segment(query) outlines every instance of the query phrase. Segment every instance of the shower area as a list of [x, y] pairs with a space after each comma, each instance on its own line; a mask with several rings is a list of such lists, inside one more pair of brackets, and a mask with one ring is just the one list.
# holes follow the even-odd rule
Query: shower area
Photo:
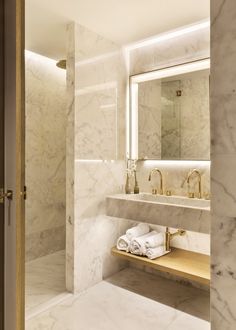
[[26, 235], [25, 239], [26, 281], [26, 318], [65, 292], [65, 247], [66, 225], [66, 71], [57, 67], [55, 61], [40, 55], [26, 51], [25, 55], [26, 99], [26, 143], [25, 147], [27, 196], [26, 205]]

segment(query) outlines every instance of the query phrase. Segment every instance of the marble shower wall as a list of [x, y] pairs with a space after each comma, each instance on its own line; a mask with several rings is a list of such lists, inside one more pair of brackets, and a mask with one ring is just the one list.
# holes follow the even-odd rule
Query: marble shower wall
[[125, 181], [125, 115], [126, 93], [126, 77], [125, 62], [122, 51], [118, 46], [84, 27], [78, 24], [70, 24], [68, 28], [68, 75], [67, 79], [70, 104], [68, 116], [67, 143], [69, 147], [67, 158], [69, 172], [67, 174], [67, 189], [70, 202], [67, 206], [67, 267], [66, 274], [68, 291], [79, 292], [91, 286], [120, 269], [123, 264], [111, 257], [110, 251], [121, 231], [121, 220], [105, 217], [105, 195], [121, 192]]
[[65, 165], [66, 149], [66, 80], [65, 71], [58, 69], [54, 61], [34, 53], [26, 51], [26, 183], [27, 189], [26, 212], [26, 261], [34, 259], [54, 252], [65, 248], [65, 200], [66, 196], [65, 183], [66, 163]]
[[234, 330], [236, 326], [236, 259], [235, 255], [236, 247], [236, 188], [235, 184], [236, 178], [236, 105], [236, 68], [235, 64], [236, 52], [236, 27], [235, 23], [236, 11], [235, 0], [211, 0], [211, 7], [211, 82], [210, 86], [211, 96], [211, 131], [212, 141], [211, 145], [212, 171], [211, 181], [212, 197], [212, 239], [211, 250], [212, 256], [211, 263], [212, 275], [211, 294], [211, 322], [212, 330]]

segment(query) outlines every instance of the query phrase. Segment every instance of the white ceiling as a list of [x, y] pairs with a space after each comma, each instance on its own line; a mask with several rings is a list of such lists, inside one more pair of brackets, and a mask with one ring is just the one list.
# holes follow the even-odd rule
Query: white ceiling
[[121, 45], [127, 44], [172, 29], [204, 19], [209, 17], [210, 0], [104, 0], [26, 0], [26, 49], [30, 50], [55, 59], [65, 58], [66, 54], [66, 25], [70, 22], [75, 21], [85, 26], [103, 36]]

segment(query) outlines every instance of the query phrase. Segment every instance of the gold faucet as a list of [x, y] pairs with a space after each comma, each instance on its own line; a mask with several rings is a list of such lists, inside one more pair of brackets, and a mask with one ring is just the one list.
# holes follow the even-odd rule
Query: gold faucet
[[169, 229], [170, 228], [166, 227], [165, 239], [166, 251], [170, 251], [171, 250], [170, 247], [170, 243], [171, 239], [175, 237], [176, 236], [184, 236], [186, 233], [186, 231], [181, 229], [179, 229], [175, 232], [174, 233], [170, 233]]
[[[156, 168], [155, 168], [151, 170], [149, 176], [148, 181], [151, 181], [152, 177], [152, 176], [155, 172], [159, 173], [160, 179], [160, 195], [163, 195], [163, 178], [162, 174], [160, 170]], [[152, 194], [155, 194], [156, 195], [158, 191], [158, 189], [154, 188], [152, 190]]]
[[[189, 188], [190, 179], [192, 176], [192, 175], [196, 173], [198, 177], [198, 191], [197, 196], [199, 199], [202, 198], [202, 194], [201, 190], [202, 192], [201, 183], [201, 176], [200, 172], [196, 169], [194, 169], [188, 173], [187, 180], [188, 186]], [[195, 194], [189, 192], [189, 196], [190, 198], [194, 198], [195, 196]]]

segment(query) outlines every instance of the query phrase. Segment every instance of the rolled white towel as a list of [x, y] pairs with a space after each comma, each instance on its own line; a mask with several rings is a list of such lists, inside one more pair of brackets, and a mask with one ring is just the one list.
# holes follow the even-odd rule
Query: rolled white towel
[[153, 232], [153, 231], [146, 234], [132, 239], [130, 245], [130, 251], [132, 254], [141, 255], [139, 256], [146, 255], [146, 251], [147, 249], [145, 245], [146, 240], [149, 236], [153, 236], [152, 235], [157, 232]]
[[150, 229], [148, 225], [143, 223], [141, 223], [136, 226], [127, 230], [126, 232], [127, 238], [131, 240], [133, 238], [135, 238], [146, 234], [149, 233]]
[[146, 239], [145, 244], [146, 248], [154, 248], [159, 246], [164, 245], [165, 241], [165, 233], [159, 233], [155, 231], [153, 231], [153, 235], [148, 236]]
[[122, 236], [118, 238], [117, 243], [117, 249], [123, 251], [129, 252], [130, 246], [130, 242], [132, 242], [128, 239], [127, 235], [122, 235]]
[[146, 251], [146, 256], [150, 259], [154, 259], [162, 256], [170, 252], [168, 251], [166, 251], [166, 249], [164, 245], [160, 246], [159, 246], [155, 248], [148, 248]]

